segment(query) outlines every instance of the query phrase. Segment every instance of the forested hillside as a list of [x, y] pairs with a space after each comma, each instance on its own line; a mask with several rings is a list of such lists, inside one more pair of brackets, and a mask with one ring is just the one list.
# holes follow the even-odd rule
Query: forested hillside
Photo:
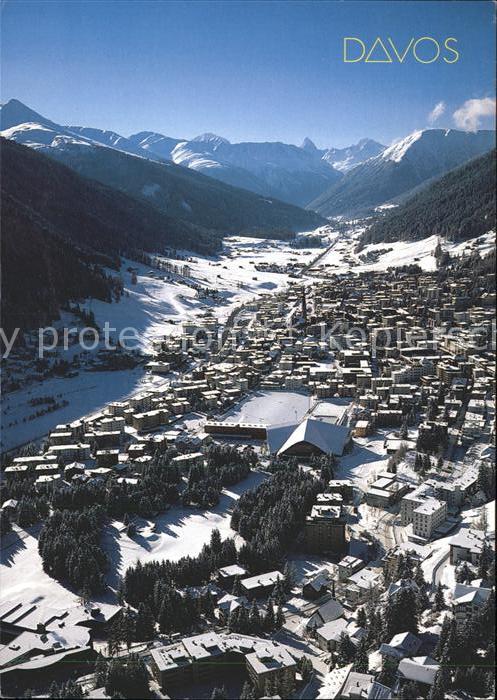
[[484, 234], [495, 227], [496, 152], [494, 150], [452, 171], [429, 185], [396, 209], [390, 211], [372, 225], [361, 237], [361, 246], [371, 243], [420, 240], [433, 235], [439, 235], [455, 242], [466, 240]]
[[319, 197], [307, 206], [325, 216], [352, 215], [356, 216], [371, 213], [376, 207], [400, 197], [409, 197], [419, 187], [484, 154], [495, 146], [494, 133], [488, 129], [475, 132], [439, 129], [428, 129], [412, 133], [402, 140], [391, 145], [379, 155], [364, 162], [346, 173], [342, 179]]
[[181, 246], [208, 253], [220, 247], [219, 235], [188, 223], [173, 219], [154, 208], [119, 192], [81, 177], [68, 168], [39, 153], [2, 138], [1, 145], [2, 252], [2, 324], [5, 329], [16, 327], [26, 328], [49, 320], [67, 300], [89, 296], [106, 300], [110, 298], [115, 281], [102, 271], [102, 265], [118, 269], [120, 254], [133, 255], [142, 251], [156, 251], [169, 247]]
[[162, 164], [105, 147], [84, 147], [68, 144], [62, 149], [47, 147], [45, 153], [69, 166], [82, 175], [126, 193], [151, 205], [173, 217], [226, 234], [257, 234], [272, 238], [274, 231], [296, 231], [311, 230], [325, 223], [324, 219], [313, 211], [307, 211], [296, 206], [234, 187], [192, 170], [170, 163]]

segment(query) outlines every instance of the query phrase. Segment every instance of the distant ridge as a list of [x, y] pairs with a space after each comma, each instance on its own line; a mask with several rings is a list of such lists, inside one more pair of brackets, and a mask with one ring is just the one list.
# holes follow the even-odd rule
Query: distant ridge
[[307, 206], [325, 216], [344, 216], [368, 214], [376, 207], [410, 191], [428, 180], [442, 175], [446, 172], [491, 149], [495, 144], [495, 136], [493, 131], [464, 132], [453, 130], [430, 129], [415, 132], [386, 149], [380, 154], [362, 163], [345, 174], [341, 181], [334, 185]]
[[397, 208], [390, 210], [368, 229], [361, 238], [361, 244], [395, 241], [414, 241], [423, 239], [433, 235], [438, 235], [457, 242], [480, 236], [495, 228], [496, 200], [496, 151], [492, 151], [469, 162], [450, 172], [428, 185]]

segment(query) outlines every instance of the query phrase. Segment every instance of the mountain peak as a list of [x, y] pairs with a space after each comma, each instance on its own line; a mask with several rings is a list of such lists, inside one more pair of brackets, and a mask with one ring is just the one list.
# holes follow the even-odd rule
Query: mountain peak
[[222, 144], [231, 144], [228, 140], [222, 137], [210, 132], [206, 132], [192, 139], [192, 142], [210, 143], [212, 145], [217, 147]]
[[387, 148], [385, 150], [380, 156], [385, 160], [390, 160], [396, 162], [400, 162], [413, 144], [421, 138], [423, 134], [423, 130], [418, 130], [413, 132], [406, 137], [394, 143]]
[[305, 137], [301, 145], [301, 149], [302, 149], [309, 152], [314, 152], [318, 150], [315, 144], [309, 137]]
[[47, 119], [17, 99], [13, 98], [1, 106], [0, 111], [0, 129], [5, 130], [23, 123], [35, 123], [52, 128], [59, 128], [59, 125]]

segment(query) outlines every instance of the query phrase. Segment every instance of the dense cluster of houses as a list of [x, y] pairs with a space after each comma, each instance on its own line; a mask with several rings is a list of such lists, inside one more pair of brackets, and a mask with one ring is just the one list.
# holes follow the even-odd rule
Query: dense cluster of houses
[[[100, 413], [57, 427], [49, 433], [43, 453], [17, 457], [5, 470], [5, 478], [18, 480], [35, 475], [35, 486], [50, 483], [68, 488], [79, 480], [115, 478], [134, 484], [158, 445], [179, 448], [173, 460], [182, 473], [205, 461], [205, 447], [213, 441], [256, 446], [264, 458], [295, 457], [308, 467], [311, 458], [325, 455], [339, 460], [357, 441], [389, 428], [392, 432], [385, 440], [385, 454], [412, 462], [418, 451], [434, 458], [416, 479], [403, 469], [385, 467], [360, 493], [352, 479], [332, 479], [305, 516], [302, 535], [305, 552], [333, 562], [304, 578], [292, 592], [293, 600], [306, 605], [295, 634], [325, 659], [332, 662], [343, 634], [357, 647], [369, 632], [357, 621], [357, 608], [372, 600], [388, 600], [407, 584], [396, 576], [399, 561], [406, 555], [421, 565], [431, 557], [430, 542], [458, 528], [449, 541], [449, 566], [458, 567], [465, 562], [476, 570], [490, 535], [473, 527], [461, 527], [455, 516], [477, 496], [481, 463], [492, 459], [478, 448], [495, 444], [493, 418], [495, 367], [491, 351], [494, 295], [481, 295], [477, 306], [471, 301], [469, 277], [437, 285], [431, 276], [396, 272], [341, 276], [314, 283], [310, 289], [295, 282], [283, 293], [265, 295], [245, 305], [223, 330], [210, 315], [198, 323], [184, 323], [178, 337], [156, 343], [157, 356], [146, 370], [165, 375], [181, 360], [187, 362], [184, 374], [175, 374], [163, 387], [137, 394], [124, 401], [109, 403]], [[263, 606], [284, 574], [277, 570], [252, 575], [236, 562], [219, 570], [211, 587], [216, 609], [216, 625], [203, 633], [152, 645], [150, 667], [164, 693], [188, 683], [212, 683], [226, 663], [249, 679], [260, 695], [267, 691], [269, 678], [291, 691], [300, 677], [298, 664], [303, 652], [273, 639], [229, 632], [227, 625], [235, 610], [256, 600]], [[39, 659], [87, 647], [90, 629], [105, 628], [111, 613], [88, 605], [79, 615], [42, 612], [35, 605], [7, 604], [0, 609], [0, 620], [10, 639], [0, 650], [0, 676], [7, 682], [13, 673], [41, 673]], [[379, 683], [375, 675], [345, 668], [335, 698], [393, 698], [405, 682], [414, 681], [427, 691], [433, 684], [440, 665], [432, 657], [435, 645], [408, 632], [395, 635], [378, 649], [379, 656], [395, 661], [396, 675], [391, 688]], [[317, 402], [302, 419], [284, 423], [248, 423], [224, 417], [225, 411], [256, 389], [302, 391]], [[350, 527], [360, 498], [369, 508], [397, 514], [407, 536], [379, 556], [371, 547], [352, 552]], [[492, 591], [475, 577], [470, 582], [453, 584], [448, 592], [451, 613], [461, 629], [486, 602]], [[454, 450], [469, 447], [463, 460], [453, 457]], [[240, 593], [230, 593], [234, 580], [240, 582]], [[331, 399], [343, 408], [329, 412]], [[3, 503], [3, 507], [15, 511], [16, 502]]]

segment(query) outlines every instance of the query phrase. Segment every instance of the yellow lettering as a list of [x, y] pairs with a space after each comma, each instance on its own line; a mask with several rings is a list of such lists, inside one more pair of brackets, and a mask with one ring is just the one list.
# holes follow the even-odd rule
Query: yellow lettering
[[[433, 62], [437, 60], [440, 54], [440, 47], [438, 43], [434, 38], [430, 37], [419, 37], [416, 41], [413, 47], [413, 54], [417, 61], [424, 64], [428, 64]], [[424, 60], [419, 57], [416, 52], [417, 47], [419, 43], [424, 41], [428, 41], [434, 43], [436, 46], [436, 55], [432, 59], [428, 60]]]
[[449, 37], [445, 40], [444, 44], [446, 49], [454, 54], [455, 54], [455, 58], [451, 60], [445, 57], [443, 58], [444, 62], [449, 63], [449, 64], [457, 62], [459, 59], [460, 55], [459, 51], [458, 51], [450, 46], [449, 47], [449, 42], [453, 42], [457, 43], [457, 39], [453, 37]]
[[[385, 46], [382, 41], [380, 37], [377, 37], [370, 50], [365, 60], [366, 63], [392, 63], [393, 61]], [[371, 56], [375, 50], [377, 46], [381, 46], [385, 54], [386, 58], [384, 59], [371, 59]]]
[[[343, 44], [343, 62], [357, 62], [362, 60], [364, 56], [366, 49], [364, 42], [360, 39], [356, 37], [344, 37]], [[355, 42], [361, 45], [362, 49], [361, 55], [357, 58], [352, 59], [347, 57], [347, 49], [349, 42]]]
[[407, 47], [404, 51], [404, 53], [399, 55], [395, 45], [390, 37], [388, 37], [388, 41], [390, 44], [397, 58], [400, 63], [403, 63], [411, 47], [414, 40], [414, 38], [411, 38]]

